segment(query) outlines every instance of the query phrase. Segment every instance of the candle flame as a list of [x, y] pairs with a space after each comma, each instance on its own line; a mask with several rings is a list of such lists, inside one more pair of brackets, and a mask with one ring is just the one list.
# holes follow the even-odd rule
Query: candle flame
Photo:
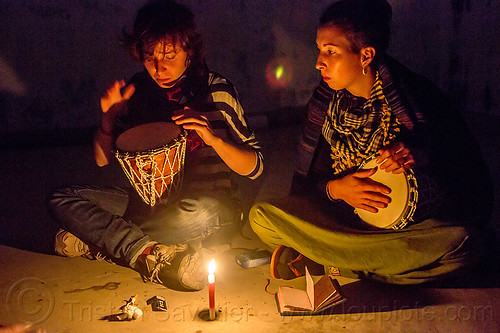
[[208, 267], [208, 273], [210, 274], [214, 274], [216, 269], [216, 264], [214, 259], [212, 259], [209, 264]]

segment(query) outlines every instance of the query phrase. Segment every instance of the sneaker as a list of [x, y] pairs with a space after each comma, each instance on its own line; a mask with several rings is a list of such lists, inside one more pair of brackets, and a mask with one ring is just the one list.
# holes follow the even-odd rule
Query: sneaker
[[311, 275], [321, 275], [325, 274], [324, 266], [311, 260], [292, 248], [282, 245], [275, 249], [272, 255], [270, 267], [272, 277], [279, 279], [290, 280], [305, 275], [305, 267], [307, 266]]
[[71, 233], [61, 228], [56, 235], [55, 240], [55, 251], [58, 255], [68, 257], [82, 257], [93, 260], [104, 260], [109, 261], [106, 257], [99, 252], [90, 250], [89, 246], [77, 237]]
[[205, 278], [201, 258], [198, 252], [184, 244], [167, 245], [157, 244], [152, 247], [151, 251], [145, 258], [146, 274], [142, 274], [144, 279], [164, 285], [168, 287], [176, 286], [180, 285], [183, 289], [190, 290], [201, 290], [205, 284]]

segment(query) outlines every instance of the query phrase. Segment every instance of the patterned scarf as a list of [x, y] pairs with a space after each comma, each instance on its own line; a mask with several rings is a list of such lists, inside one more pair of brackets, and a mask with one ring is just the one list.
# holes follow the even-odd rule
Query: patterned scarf
[[[402, 129], [412, 131], [418, 123], [425, 121], [421, 111], [417, 109], [409, 109], [403, 100], [413, 96], [413, 92], [404, 84], [408, 77], [409, 73], [408, 69], [387, 55], [385, 55], [379, 59], [377, 71], [382, 82], [383, 93], [392, 113], [400, 123]], [[322, 133], [322, 128], [329, 109], [332, 103], [333, 97], [338, 91], [332, 90], [322, 79], [308, 103], [307, 117], [305, 121], [299, 141], [297, 155], [296, 174], [306, 176], [309, 172], [312, 160]]]
[[322, 129], [323, 135], [331, 147], [332, 166], [335, 175], [351, 169], [360, 165], [364, 159], [372, 155], [395, 139], [401, 124], [392, 112], [382, 89], [382, 81], [378, 72], [368, 100], [354, 96], [345, 90], [336, 91], [330, 103]]

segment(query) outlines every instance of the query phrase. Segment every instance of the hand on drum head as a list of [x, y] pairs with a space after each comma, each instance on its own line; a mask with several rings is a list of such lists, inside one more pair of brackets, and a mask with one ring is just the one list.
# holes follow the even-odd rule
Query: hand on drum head
[[390, 197], [385, 194], [391, 193], [391, 189], [388, 187], [369, 178], [371, 176], [376, 172], [377, 168], [367, 170], [359, 171], [338, 179], [330, 181], [327, 186], [330, 194], [336, 199], [341, 199], [355, 208], [363, 209], [376, 214], [380, 208], [386, 208], [391, 201]]
[[414, 158], [409, 149], [406, 148], [403, 143], [397, 142], [389, 145], [383, 149], [379, 150], [380, 155], [377, 159], [377, 163], [380, 164], [379, 168], [387, 172], [391, 172], [395, 174], [399, 174], [411, 169], [415, 166], [415, 162]]
[[215, 140], [219, 139], [214, 133], [207, 118], [201, 113], [185, 106], [183, 110], [175, 111], [172, 119], [176, 124], [182, 127], [187, 130], [195, 130], [200, 137], [208, 146], [212, 146]]
[[[114, 112], [112, 111], [118, 112], [121, 110], [121, 106], [134, 94], [135, 90], [135, 86], [131, 84], [125, 87], [125, 83], [124, 79], [120, 81], [116, 81], [108, 88], [106, 92], [101, 98], [101, 108], [104, 114], [109, 111]], [[123, 93], [121, 90], [124, 86]]]

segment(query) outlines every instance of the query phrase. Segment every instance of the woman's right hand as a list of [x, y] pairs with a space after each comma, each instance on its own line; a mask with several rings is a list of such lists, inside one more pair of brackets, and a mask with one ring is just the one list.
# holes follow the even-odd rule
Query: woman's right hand
[[355, 208], [363, 209], [373, 213], [377, 213], [379, 208], [386, 208], [391, 201], [390, 197], [386, 195], [392, 192], [390, 188], [369, 178], [371, 176], [376, 172], [377, 168], [359, 171], [335, 180], [328, 182], [327, 189], [332, 197], [335, 199], [341, 199]]
[[[112, 112], [116, 109], [120, 109], [122, 108], [117, 108], [117, 106], [121, 106], [132, 96], [135, 91], [135, 88], [133, 84], [130, 84], [125, 87], [125, 83], [124, 79], [119, 81], [116, 81], [108, 88], [106, 92], [101, 98], [101, 108], [103, 113], [107, 113], [108, 111]], [[124, 87], [123, 94], [120, 89]]]
[[[99, 128], [94, 138], [94, 155], [96, 162], [99, 166], [104, 166], [108, 164], [112, 158], [113, 134], [116, 116], [124, 109], [125, 103], [135, 92], [135, 87], [131, 84], [125, 87], [124, 79], [120, 81], [116, 81], [108, 88], [106, 92], [101, 98], [102, 117]], [[120, 91], [124, 86], [123, 93]]]
[[[135, 92], [135, 88], [133, 84], [129, 84], [126, 88], [124, 79], [119, 81], [116, 81], [108, 88], [106, 92], [101, 98], [101, 107], [103, 114], [100, 127], [103, 132], [107, 133], [111, 133], [113, 129], [116, 116], [123, 110], [125, 103]], [[125, 87], [122, 94], [121, 88]]]

